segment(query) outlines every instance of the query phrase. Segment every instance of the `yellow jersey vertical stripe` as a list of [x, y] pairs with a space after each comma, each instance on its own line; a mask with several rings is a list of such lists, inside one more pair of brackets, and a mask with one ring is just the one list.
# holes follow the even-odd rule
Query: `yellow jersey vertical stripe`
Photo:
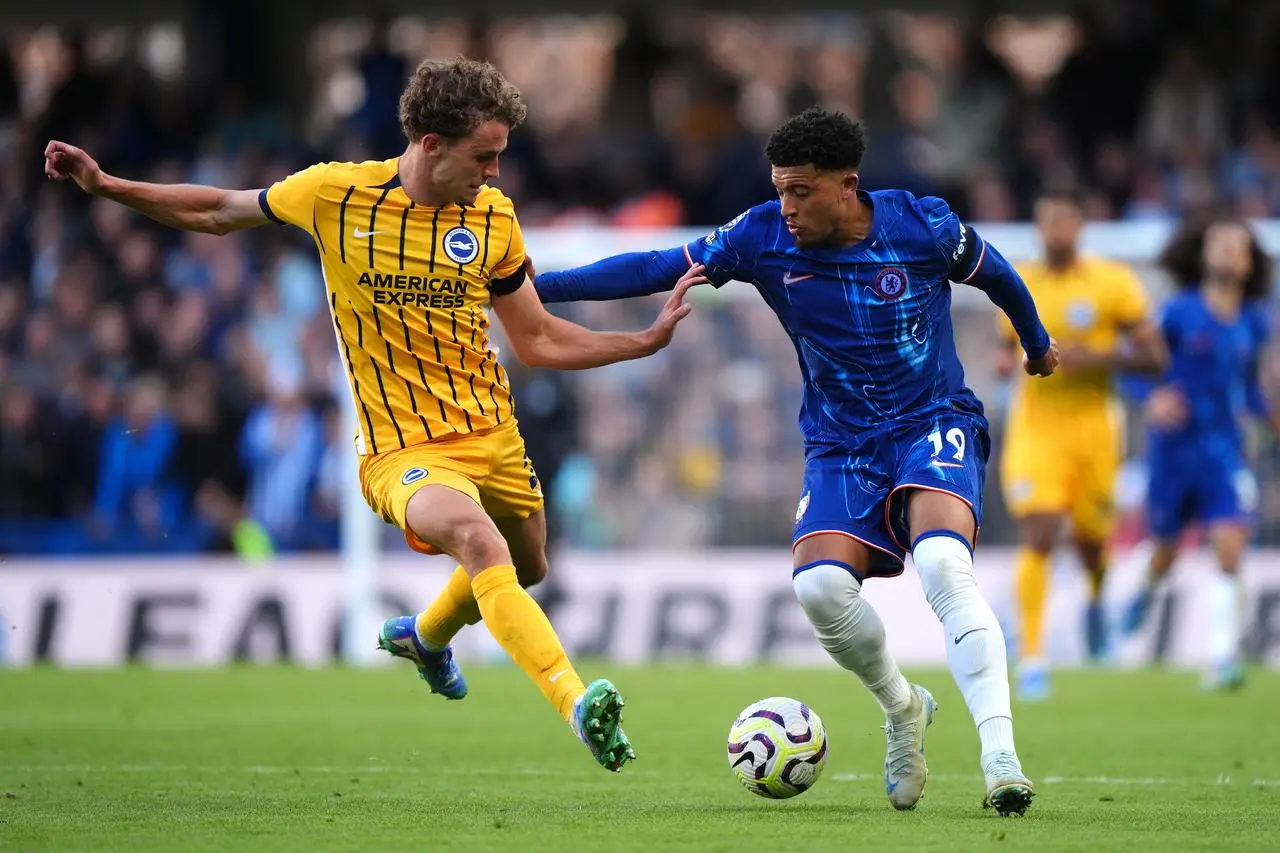
[[[404, 332], [405, 350], [417, 364], [417, 368], [422, 387], [426, 389], [430, 388], [425, 372], [423, 361], [415, 355], [412, 345], [409, 326], [405, 319], [404, 311], [402, 307], [399, 311], [399, 317]], [[406, 386], [408, 390], [411, 408], [420, 420], [427, 441], [432, 440], [433, 436], [427, 419], [418, 408], [418, 404], [412, 382], [406, 379]]]
[[[372, 352], [370, 352], [370, 361], [373, 367], [383, 402], [386, 408], [387, 416], [393, 427], [400, 447], [404, 449], [406, 445], [401, 427], [388, 397], [382, 374]], [[388, 370], [394, 377], [395, 371], [391, 339], [382, 332], [381, 313], [377, 306], [373, 307], [373, 316], [376, 334], [384, 341], [388, 365]]]
[[356, 187], [353, 183], [347, 190], [340, 204], [338, 219], [339, 258], [345, 265], [346, 261], [345, 235], [346, 231], [346, 217], [347, 207], [350, 199], [355, 191]]
[[368, 228], [368, 264], [370, 269], [376, 268], [375, 261], [375, 245], [374, 241], [377, 233], [376, 228], [376, 222], [379, 208], [383, 203], [390, 191], [390, 188], [384, 188], [381, 194], [371, 207]]
[[351, 359], [350, 345], [342, 325], [338, 303], [337, 292], [331, 292], [331, 311], [338, 337], [343, 348], [344, 360], [349, 372], [353, 387], [354, 395], [360, 403], [363, 416], [368, 430], [365, 436], [372, 452], [377, 454], [376, 437], [369, 411], [360, 388], [359, 378]]

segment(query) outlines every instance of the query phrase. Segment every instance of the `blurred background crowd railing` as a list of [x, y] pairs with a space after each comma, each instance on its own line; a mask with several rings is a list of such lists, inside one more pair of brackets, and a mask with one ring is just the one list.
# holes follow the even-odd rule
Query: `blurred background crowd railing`
[[[271, 228], [217, 237], [171, 232], [113, 205], [43, 181], [39, 156], [49, 137], [86, 147], [109, 171], [135, 178], [255, 188], [315, 161], [390, 157], [403, 149], [395, 108], [403, 81], [421, 56], [463, 53], [493, 60], [527, 95], [531, 121], [511, 140], [498, 184], [514, 198], [526, 229], [712, 227], [772, 195], [760, 149], [770, 128], [786, 115], [817, 102], [865, 117], [871, 133], [863, 184], [945, 196], [965, 219], [989, 224], [1025, 220], [1038, 187], [1069, 182], [1084, 185], [1093, 221], [1168, 220], [1216, 208], [1260, 218], [1280, 217], [1280, 9], [1258, 3], [1090, 3], [1062, 12], [1022, 15], [963, 10], [775, 13], [649, 9], [643, 12], [386, 15], [319, 19], [291, 10], [304, 25], [287, 45], [236, 30], [251, 5], [206, 3], [180, 20], [87, 28], [0, 23], [0, 551], [53, 554], [234, 550], [246, 555], [336, 547], [350, 444], [339, 403], [346, 398], [318, 265], [305, 234]], [[554, 537], [577, 546], [771, 546], [789, 541], [801, 459], [795, 416], [800, 394], [794, 352], [770, 313], [749, 298], [710, 300], [683, 325], [671, 350], [653, 359], [577, 376], [524, 371], [509, 358], [519, 416], [548, 492]], [[990, 373], [991, 310], [979, 301], [956, 308], [957, 335], [970, 376], [996, 426], [1007, 394]], [[641, 300], [565, 309], [594, 328], [647, 324], [656, 306]], [[1259, 441], [1264, 492], [1262, 538], [1280, 542], [1280, 479], [1274, 441]], [[1011, 534], [992, 474], [984, 542], [1009, 541]], [[1130, 503], [1141, 487], [1137, 457], [1120, 484]], [[1148, 261], [1138, 271], [1157, 295], [1160, 277]], [[1279, 393], [1280, 365], [1268, 362], [1267, 382]]]

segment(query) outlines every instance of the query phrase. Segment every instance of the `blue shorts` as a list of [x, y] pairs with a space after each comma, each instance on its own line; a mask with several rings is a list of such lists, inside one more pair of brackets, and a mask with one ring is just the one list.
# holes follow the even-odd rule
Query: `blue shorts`
[[1149, 461], [1149, 477], [1147, 501], [1147, 522], [1152, 536], [1162, 540], [1174, 540], [1190, 525], [1223, 522], [1249, 523], [1258, 503], [1258, 486], [1253, 474], [1240, 459], [1204, 458], [1192, 462], [1154, 457]]
[[910, 489], [934, 490], [954, 495], [972, 507], [976, 526], [981, 524], [982, 496], [990, 445], [986, 418], [976, 413], [948, 409], [930, 416], [896, 420], [840, 444], [808, 446], [803, 487], [797, 511], [793, 547], [807, 537], [827, 533], [840, 533], [868, 545], [872, 556], [867, 576], [893, 577], [902, 572], [905, 553], [910, 546], [905, 497]]

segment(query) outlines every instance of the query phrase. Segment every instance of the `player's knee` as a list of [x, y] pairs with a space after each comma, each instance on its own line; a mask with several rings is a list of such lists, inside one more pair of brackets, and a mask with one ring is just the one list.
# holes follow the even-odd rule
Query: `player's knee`
[[517, 578], [522, 587], [528, 588], [536, 585], [546, 578], [549, 566], [544, 552], [531, 555], [526, 555], [515, 562]]
[[860, 583], [849, 570], [841, 566], [824, 563], [805, 568], [793, 577], [793, 589], [799, 603], [809, 619], [815, 626], [825, 625], [847, 616], [859, 597]]
[[978, 592], [972, 560], [965, 545], [958, 538], [946, 536], [933, 537], [918, 544], [913, 553], [914, 564], [927, 600], [936, 613], [941, 614], [951, 602]]
[[1050, 553], [1054, 548], [1060, 525], [1060, 521], [1058, 515], [1044, 514], [1033, 514], [1022, 519], [1019, 524], [1019, 538], [1023, 546], [1039, 553], [1046, 554]]
[[452, 554], [472, 576], [490, 566], [507, 564], [512, 561], [505, 541], [487, 517], [459, 522], [454, 528], [451, 536]]

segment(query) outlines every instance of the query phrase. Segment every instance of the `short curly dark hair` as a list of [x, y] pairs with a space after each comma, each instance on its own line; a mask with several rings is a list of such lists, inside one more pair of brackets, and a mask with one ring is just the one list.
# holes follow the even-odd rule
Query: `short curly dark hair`
[[1199, 289], [1204, 278], [1203, 248], [1208, 229], [1221, 225], [1231, 225], [1241, 227], [1248, 233], [1250, 241], [1251, 271], [1243, 286], [1243, 298], [1247, 301], [1262, 299], [1269, 294], [1273, 265], [1272, 259], [1263, 248], [1254, 230], [1246, 220], [1231, 215], [1187, 219], [1169, 241], [1159, 256], [1159, 265], [1173, 278], [1173, 283], [1179, 290], [1192, 291]]
[[863, 123], [843, 113], [812, 107], [784, 121], [773, 132], [766, 143], [765, 154], [771, 165], [778, 167], [800, 166], [812, 163], [818, 170], [855, 170], [859, 168], [867, 147], [867, 135]]
[[512, 129], [519, 127], [526, 118], [527, 108], [517, 87], [507, 81], [492, 64], [460, 57], [448, 60], [428, 59], [420, 63], [400, 98], [399, 113], [402, 129], [410, 141], [417, 141], [432, 132], [448, 139], [458, 139], [469, 134], [486, 121], [500, 121]]

